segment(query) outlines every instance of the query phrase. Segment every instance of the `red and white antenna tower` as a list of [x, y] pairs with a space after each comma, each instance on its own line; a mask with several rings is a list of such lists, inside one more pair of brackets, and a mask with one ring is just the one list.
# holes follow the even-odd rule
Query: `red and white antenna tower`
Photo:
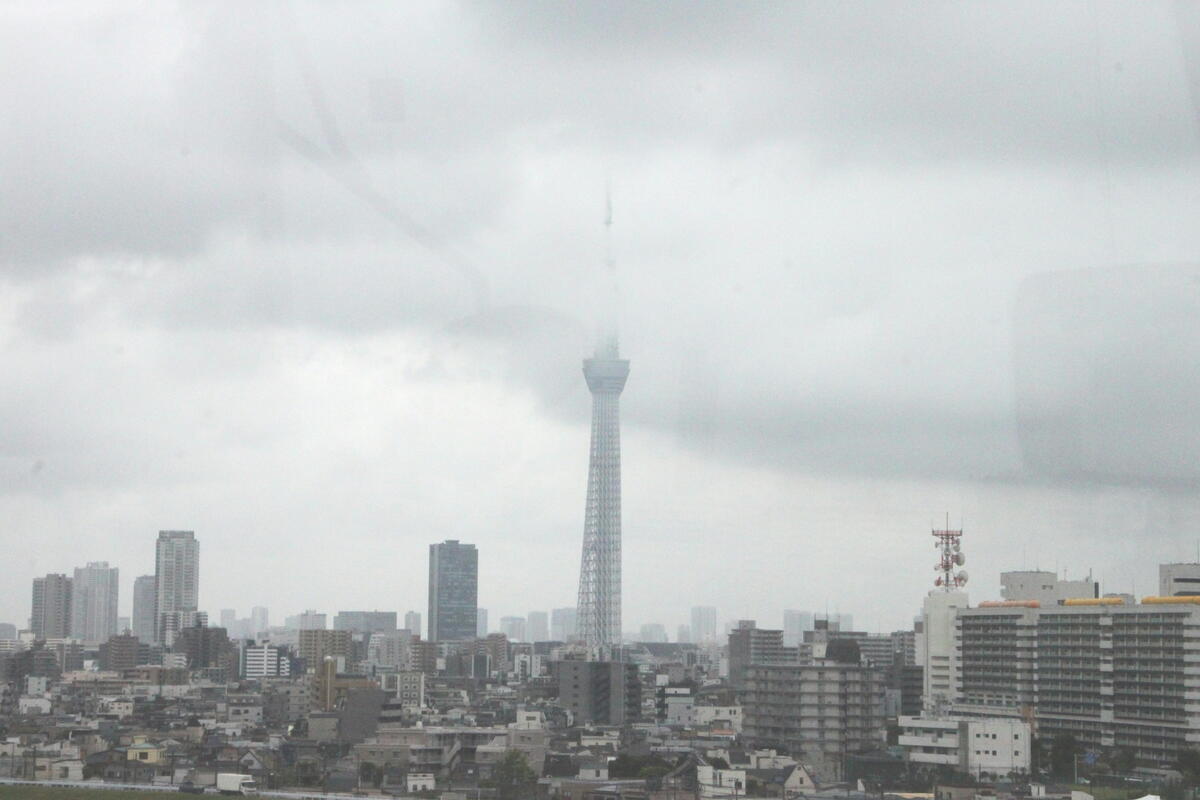
[[945, 529], [933, 529], [932, 534], [936, 539], [934, 546], [940, 550], [940, 560], [934, 566], [934, 570], [940, 573], [933, 584], [948, 592], [966, 585], [968, 578], [966, 571], [957, 568], [965, 564], [965, 556], [961, 549], [961, 538], [963, 533], [961, 529], [949, 529], [949, 515], [947, 514]]

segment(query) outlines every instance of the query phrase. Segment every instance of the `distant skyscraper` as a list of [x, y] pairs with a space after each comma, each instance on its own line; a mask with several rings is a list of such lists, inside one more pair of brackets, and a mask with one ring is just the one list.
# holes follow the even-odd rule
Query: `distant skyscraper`
[[698, 606], [691, 609], [691, 622], [690, 629], [692, 641], [696, 643], [713, 643], [717, 641], [717, 608], [710, 606]]
[[119, 569], [108, 566], [108, 562], [89, 562], [86, 567], [75, 569], [72, 587], [71, 636], [88, 644], [98, 644], [117, 634], [119, 579]]
[[552, 640], [566, 642], [575, 638], [576, 632], [577, 609], [573, 607], [553, 609], [551, 613], [551, 627], [550, 634]]
[[255, 637], [269, 630], [269, 610], [265, 607], [254, 607], [251, 612], [250, 623], [251, 630], [248, 632]]
[[156, 598], [155, 575], [145, 575], [135, 578], [133, 586], [132, 632], [142, 643], [149, 644], [155, 642], [156, 620], [155, 608]]
[[34, 579], [32, 593], [32, 610], [30, 624], [31, 631], [36, 639], [54, 639], [67, 638], [71, 635], [72, 587], [72, 579], [63, 574], [49, 574], [44, 577]]
[[788, 609], [783, 612], [783, 637], [785, 646], [795, 647], [804, 641], [804, 632], [814, 630], [814, 615], [810, 612]]
[[438, 544], [431, 544], [429, 552], [429, 608], [428, 639], [432, 641], [461, 641], [475, 638], [477, 628], [478, 570], [478, 552], [474, 545], [461, 543], [457, 540], [448, 540]]
[[542, 611], [531, 611], [527, 616], [527, 629], [528, 641], [532, 642], [549, 641], [549, 633], [548, 616], [546, 612]]
[[422, 616], [420, 612], [410, 611], [405, 614], [405, 622], [404, 627], [414, 636], [418, 637], [422, 635]]
[[10, 623], [0, 623], [0, 640], [14, 640], [17, 636], [17, 626]]
[[334, 630], [350, 630], [362, 633], [393, 632], [397, 630], [397, 613], [393, 611], [389, 612], [381, 611], [341, 611], [335, 616], [333, 626]]
[[198, 610], [198, 585], [199, 547], [193, 531], [160, 531], [156, 546], [156, 641], [169, 645], [173, 643], [164, 637], [165, 629], [163, 618], [166, 614], [193, 613]]
[[692, 640], [690, 627], [685, 624], [680, 624], [677, 629], [677, 643], [690, 643]]
[[512, 616], [501, 617], [500, 624], [500, 631], [507, 637], [509, 641], [522, 642], [528, 641], [526, 620], [524, 617]]
[[327, 629], [327, 619], [326, 614], [317, 612], [310, 609], [297, 616], [296, 621], [296, 626], [298, 630], [322, 630]]
[[237, 627], [237, 613], [235, 609], [221, 609], [219, 617], [220, 621], [220, 626], [224, 628], [229, 632], [234, 631]]
[[486, 638], [488, 631], [488, 611], [484, 608], [477, 608], [476, 638]]
[[662, 624], [658, 623], [648, 623], [641, 626], [639, 634], [639, 641], [644, 642], [658, 643], [667, 642], [668, 639], [666, 630]]

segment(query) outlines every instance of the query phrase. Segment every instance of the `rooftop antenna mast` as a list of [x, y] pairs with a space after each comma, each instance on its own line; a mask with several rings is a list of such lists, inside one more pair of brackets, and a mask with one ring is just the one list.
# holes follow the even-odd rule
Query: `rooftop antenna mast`
[[965, 562], [965, 556], [961, 549], [962, 529], [950, 529], [949, 516], [947, 512], [945, 528], [932, 530], [932, 534], [936, 540], [933, 546], [940, 550], [940, 559], [934, 566], [934, 570], [940, 574], [933, 584], [947, 592], [966, 585], [968, 578], [966, 571], [960, 569], [955, 573], [955, 567], [961, 567]]

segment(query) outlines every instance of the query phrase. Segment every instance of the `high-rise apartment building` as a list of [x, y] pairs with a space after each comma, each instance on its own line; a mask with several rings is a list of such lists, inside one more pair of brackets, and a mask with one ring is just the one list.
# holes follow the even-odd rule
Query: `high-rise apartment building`
[[133, 669], [143, 662], [142, 655], [148, 655], [148, 646], [142, 643], [134, 636], [130, 634], [121, 634], [110, 637], [106, 642], [100, 644], [99, 651], [100, 669], [108, 671], [121, 671]]
[[352, 632], [323, 629], [302, 629], [299, 633], [299, 641], [298, 652], [309, 670], [319, 669], [326, 657], [349, 659], [352, 654]]
[[477, 630], [478, 572], [478, 551], [474, 545], [462, 543], [457, 540], [448, 540], [429, 546], [429, 639], [433, 641], [461, 641], [475, 638]]
[[422, 634], [422, 616], [420, 612], [412, 611], [408, 611], [405, 615], [405, 619], [404, 628], [408, 630], [414, 636], [419, 638]]
[[118, 615], [119, 571], [116, 567], [109, 567], [108, 562], [90, 562], [84, 568], [75, 568], [72, 589], [71, 636], [89, 645], [98, 645], [118, 633], [117, 619]]
[[35, 638], [40, 640], [69, 638], [72, 631], [71, 615], [72, 609], [72, 579], [63, 574], [50, 574], [33, 580], [32, 597], [32, 609], [30, 627]]
[[160, 531], [156, 545], [156, 606], [155, 611], [156, 641], [169, 646], [173, 644], [173, 633], [168, 634], [167, 628], [179, 624], [178, 619], [169, 626], [164, 624], [164, 615], [194, 612], [198, 611], [198, 590], [199, 546], [193, 531], [166, 530]]
[[391, 611], [340, 611], [334, 616], [333, 630], [349, 630], [367, 634], [379, 632], [393, 632], [397, 630], [397, 612]]
[[575, 725], [597, 724], [622, 725], [636, 721], [640, 717], [642, 688], [636, 664], [611, 661], [557, 661], [552, 664], [552, 672], [556, 677], [559, 693], [559, 704], [572, 713]]
[[1140, 763], [1173, 763], [1181, 752], [1200, 745], [1200, 710], [1189, 699], [1200, 696], [1200, 597], [1158, 596], [1145, 598], [1142, 604], [1128, 605], [1120, 598], [1082, 598], [1047, 607], [1035, 601], [990, 602], [957, 612], [956, 643], [960, 658], [953, 711], [1013, 717], [1033, 715], [1039, 736], [1049, 740], [1070, 734], [1083, 749], [1132, 750]]
[[156, 580], [154, 575], [146, 575], [135, 578], [133, 586], [132, 621], [132, 634], [145, 644], [150, 644], [155, 641], [156, 623], [155, 605], [156, 601]]
[[743, 687], [740, 692], [744, 706], [743, 737], [758, 747], [779, 747], [789, 752], [802, 753], [822, 765], [827, 773], [840, 780], [847, 755], [880, 746], [885, 742], [885, 683], [883, 674], [874, 668], [824, 659], [810, 664], [774, 665], [749, 665], [744, 672]]
[[793, 664], [799, 660], [796, 648], [784, 648], [781, 630], [759, 629], [753, 620], [743, 620], [729, 633], [728, 648], [729, 682], [732, 688], [739, 690], [744, 689], [747, 669], [753, 665], [770, 665]]
[[718, 642], [717, 631], [717, 608], [710, 606], [699, 606], [691, 608], [691, 619], [690, 630], [692, 641], [698, 644], [710, 644]]
[[528, 641], [533, 642], [546, 641], [550, 640], [548, 614], [543, 611], [530, 611], [526, 617]]
[[565, 642], [574, 639], [576, 635], [576, 629], [577, 609], [573, 607], [553, 609], [551, 613], [551, 626], [550, 635], [552, 640]]

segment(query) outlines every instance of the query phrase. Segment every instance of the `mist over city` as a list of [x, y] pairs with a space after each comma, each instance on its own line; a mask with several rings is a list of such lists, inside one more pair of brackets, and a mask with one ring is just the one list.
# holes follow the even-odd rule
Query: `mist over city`
[[1200, 10], [1194, 2], [939, 3], [503, 2], [326, 3], [12, 4], [0, 10], [0, 583], [0, 800], [39, 781], [196, 791], [604, 800], [872, 795], [1125, 800], [1184, 797], [1200, 785], [1200, 644], [1200, 387]]

